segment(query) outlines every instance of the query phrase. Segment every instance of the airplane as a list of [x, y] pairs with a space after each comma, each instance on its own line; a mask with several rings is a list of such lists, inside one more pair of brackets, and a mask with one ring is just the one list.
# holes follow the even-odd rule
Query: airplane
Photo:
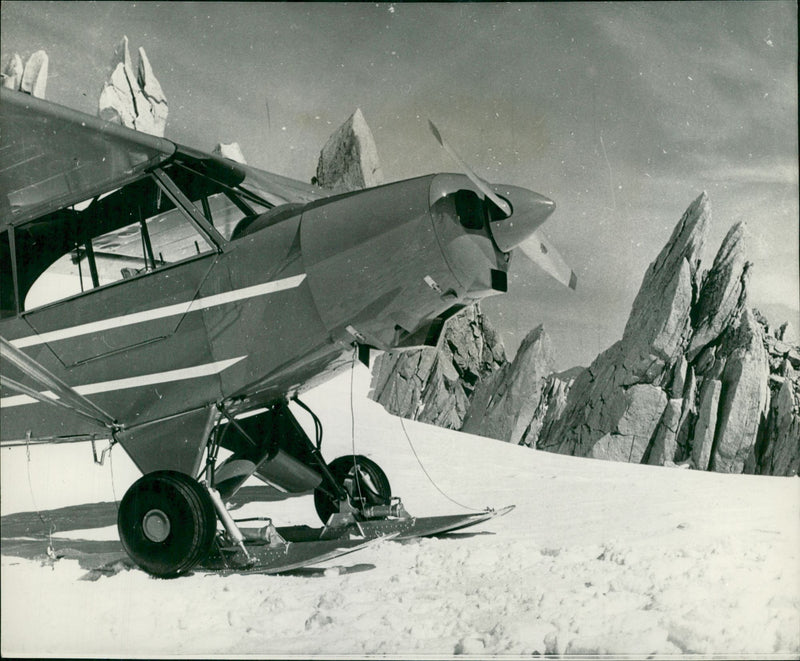
[[[573, 289], [577, 278], [538, 229], [556, 208], [552, 200], [521, 187], [483, 182], [455, 153], [431, 122], [433, 135], [464, 172], [428, 174], [363, 190], [338, 194], [126, 128], [41, 99], [2, 88], [0, 102], [0, 441], [7, 446], [105, 439], [122, 447], [142, 474], [120, 501], [117, 522], [121, 543], [135, 564], [155, 577], [179, 577], [197, 566], [271, 572], [342, 553], [380, 535], [425, 535], [456, 529], [508, 511], [416, 519], [407, 514], [382, 468], [363, 455], [346, 455], [327, 463], [321, 454], [322, 423], [298, 396], [354, 364], [355, 357], [368, 363], [370, 349], [389, 350], [436, 344], [446, 320], [467, 305], [507, 290], [511, 256], [519, 247], [547, 271]], [[251, 476], [260, 479], [272, 499], [312, 493], [323, 529], [275, 529], [269, 521], [254, 530], [233, 519], [225, 504]], [[290, 402], [310, 413], [316, 438], [309, 438], [290, 408]]]

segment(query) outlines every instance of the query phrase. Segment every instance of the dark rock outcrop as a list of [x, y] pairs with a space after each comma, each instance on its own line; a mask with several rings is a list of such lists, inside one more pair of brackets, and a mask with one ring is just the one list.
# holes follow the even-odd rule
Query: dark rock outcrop
[[520, 442], [521, 445], [525, 445], [536, 449], [539, 436], [563, 415], [567, 400], [567, 395], [575, 380], [586, 369], [582, 367], [575, 367], [565, 371], [551, 374], [547, 377], [540, 400]]
[[373, 136], [359, 108], [331, 135], [321, 152], [316, 171], [315, 183], [322, 187], [334, 190], [350, 191], [383, 184], [383, 176]]
[[447, 321], [437, 346], [387, 352], [378, 356], [372, 369], [373, 373], [370, 397], [393, 414], [453, 429], [460, 429], [477, 385], [507, 363], [504, 347], [498, 334], [477, 306], [467, 307]]
[[797, 475], [800, 471], [800, 370], [800, 346], [784, 341], [792, 336], [786, 333], [788, 323], [781, 326], [776, 333], [776, 337], [769, 334], [767, 328], [760, 320], [760, 316], [755, 310], [754, 315], [762, 326], [770, 372], [768, 384], [769, 390], [769, 403], [765, 419], [759, 429], [759, 437], [750, 461], [745, 467], [745, 472], [773, 475]]
[[782, 380], [771, 400], [761, 439], [756, 451], [756, 465], [754, 473], [771, 475], [798, 475], [800, 471], [800, 380], [786, 377]]

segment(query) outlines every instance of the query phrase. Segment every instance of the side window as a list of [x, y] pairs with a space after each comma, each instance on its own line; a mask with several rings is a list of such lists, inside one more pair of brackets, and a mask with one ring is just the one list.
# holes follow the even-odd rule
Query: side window
[[14, 289], [9, 231], [0, 232], [0, 318], [4, 318], [16, 315], [16, 299]]
[[20, 289], [26, 310], [158, 269], [210, 251], [214, 248], [156, 182], [154, 178], [148, 176], [124, 187], [61, 210], [22, 226], [16, 235]]
[[[156, 269], [210, 251], [212, 247], [178, 208], [172, 209], [138, 221], [91, 239], [91, 248], [100, 286]], [[87, 247], [86, 254], [81, 254], [81, 260], [85, 257], [91, 273], [91, 258]]]
[[246, 218], [257, 216], [266, 212], [268, 208], [249, 202], [250, 210], [244, 209], [233, 202], [229, 196], [224, 193], [218, 193], [208, 197], [208, 207], [211, 215], [210, 219], [219, 232], [227, 239], [230, 240], [234, 230], [239, 223]]

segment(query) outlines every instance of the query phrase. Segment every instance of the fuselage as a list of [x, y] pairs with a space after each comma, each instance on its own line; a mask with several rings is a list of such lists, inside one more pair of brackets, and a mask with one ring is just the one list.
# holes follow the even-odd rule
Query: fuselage
[[[61, 379], [114, 416], [123, 426], [134, 428], [177, 415], [190, 435], [197, 433], [207, 414], [191, 414], [223, 400], [233, 413], [242, 412], [319, 383], [350, 363], [355, 341], [384, 350], [409, 342], [442, 314], [503, 289], [498, 284], [507, 267], [508, 255], [498, 250], [484, 227], [467, 227], [460, 221], [453, 193], [471, 190], [470, 182], [460, 175], [431, 175], [310, 203], [271, 223], [269, 212], [252, 222], [246, 232], [208, 252], [38, 307], [0, 321], [0, 333]], [[50, 407], [22, 394], [2, 398], [2, 433], [4, 439], [40, 438], [97, 433], [97, 428], [67, 411]], [[133, 442], [126, 448], [143, 468], [150, 467], [151, 457], [138, 453]]]
[[[493, 186], [517, 213], [500, 220], [467, 177], [455, 174], [428, 175], [329, 198], [312, 192], [290, 204], [266, 188], [291, 189], [291, 181], [182, 148], [139, 172], [131, 171], [109, 188], [87, 189], [40, 215], [13, 222], [0, 235], [3, 269], [1, 336], [110, 415], [120, 424], [119, 440], [143, 472], [164, 468], [195, 472], [210, 429], [224, 408], [227, 415], [249, 411], [324, 381], [352, 362], [355, 343], [384, 350], [433, 342], [443, 320], [463, 306], [505, 290], [511, 243], [534, 229], [552, 212], [552, 203], [536, 193], [509, 186]], [[0, 427], [3, 441], [103, 435], [96, 425], [73, 413], [4, 388], [0, 402]], [[26, 383], [4, 360], [3, 376]]]

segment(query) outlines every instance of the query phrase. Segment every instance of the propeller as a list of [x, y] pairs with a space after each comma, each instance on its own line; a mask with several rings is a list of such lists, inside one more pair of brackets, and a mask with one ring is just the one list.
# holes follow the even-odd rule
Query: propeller
[[537, 231], [517, 246], [527, 257], [555, 279], [575, 291], [577, 284], [577, 276], [550, 242], [541, 232]]
[[451, 157], [456, 162], [472, 183], [476, 185], [482, 193], [498, 207], [504, 213], [506, 218], [512, 216], [512, 210], [507, 201], [501, 198], [492, 191], [488, 183], [479, 177], [458, 155], [442, 137], [436, 126], [429, 119], [429, 126], [434, 136], [439, 143]]
[[429, 120], [430, 129], [439, 144], [451, 157], [475, 186], [495, 205], [502, 211], [503, 216], [493, 216], [489, 223], [490, 230], [497, 246], [506, 253], [517, 247], [527, 257], [555, 279], [571, 289], [575, 290], [577, 283], [577, 276], [547, 238], [537, 229], [555, 209], [555, 203], [542, 195], [516, 187], [509, 187], [509, 197], [515, 200], [515, 210], [508, 202], [493, 191], [490, 184], [481, 178], [465, 163], [445, 140], [433, 122]]

